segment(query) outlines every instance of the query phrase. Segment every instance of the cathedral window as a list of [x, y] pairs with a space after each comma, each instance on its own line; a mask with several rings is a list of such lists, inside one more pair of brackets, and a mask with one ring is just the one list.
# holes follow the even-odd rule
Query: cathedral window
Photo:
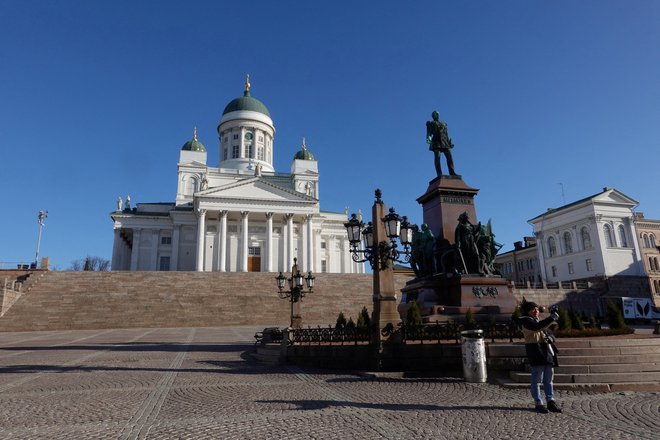
[[246, 157], [251, 158], [253, 158], [253, 148], [252, 144], [247, 144], [246, 147]]
[[572, 245], [572, 238], [570, 232], [566, 231], [563, 235], [564, 249], [566, 254], [569, 254], [573, 252]]
[[170, 236], [165, 236], [161, 237], [161, 244], [164, 245], [171, 245], [172, 241], [172, 237]]
[[603, 225], [603, 230], [605, 241], [606, 247], [610, 247], [608, 248], [614, 247], [614, 242], [611, 228], [608, 224], [604, 224], [606, 225]]
[[162, 271], [169, 271], [170, 265], [170, 256], [162, 256], [160, 257], [159, 266], [159, 270]]
[[643, 234], [642, 238], [643, 240], [643, 247], [645, 248], [649, 248], [651, 247], [649, 237], [647, 234]]
[[590, 272], [591, 271], [593, 270], [593, 266], [592, 261], [591, 259], [586, 259], [586, 270]]
[[238, 145], [234, 145], [232, 148], [232, 158], [238, 158], [239, 156], [239, 147]]
[[259, 136], [258, 139], [258, 141], [262, 143], [264, 142], [264, 138], [263, 136]]
[[568, 265], [568, 270], [569, 274], [574, 274], [574, 264], [571, 262], [569, 262]]
[[556, 266], [552, 266], [551, 268], [552, 274], [552, 276], [556, 278], [557, 276], [557, 268]]
[[238, 134], [234, 134], [233, 137], [234, 140], [238, 140], [239, 139], [239, 135]]
[[258, 146], [257, 149], [257, 159], [260, 160], [264, 161], [264, 147], [262, 146]]
[[591, 249], [592, 246], [589, 232], [588, 228], [585, 226], [581, 228], [581, 237], [582, 245], [583, 249], [588, 250], [586, 249]]
[[549, 257], [554, 257], [556, 254], [556, 245], [554, 237], [549, 237], [547, 241], [548, 253]]
[[623, 225], [619, 225], [618, 228], [618, 233], [619, 243], [621, 247], [628, 247], [628, 244], [626, 234]]

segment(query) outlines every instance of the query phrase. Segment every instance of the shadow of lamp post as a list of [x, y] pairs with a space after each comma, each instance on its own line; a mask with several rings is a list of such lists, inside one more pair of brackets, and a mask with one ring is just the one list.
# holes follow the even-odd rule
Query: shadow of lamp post
[[[389, 325], [394, 327], [401, 321], [397, 308], [397, 297], [395, 290], [393, 271], [394, 262], [410, 263], [413, 226], [408, 221], [406, 216], [400, 217], [392, 207], [387, 215], [387, 206], [383, 203], [381, 189], [375, 189], [375, 200], [372, 210], [372, 221], [365, 226], [353, 213], [346, 225], [352, 259], [356, 262], [369, 262], [373, 271], [373, 326], [379, 331], [374, 331], [374, 342], [380, 343], [382, 335], [380, 330]], [[396, 240], [398, 239], [403, 247], [400, 251]]]
[[[313, 293], [315, 278], [310, 270], [305, 278], [297, 266], [297, 258], [294, 258], [294, 263], [291, 270], [291, 277], [286, 278], [281, 271], [276, 278], [277, 286], [279, 290], [278, 294], [280, 299], [289, 299], [291, 305], [290, 318], [290, 328], [302, 328], [302, 320], [300, 303], [307, 293]], [[288, 282], [289, 290], [283, 290]], [[304, 291], [304, 282], [308, 290]]]

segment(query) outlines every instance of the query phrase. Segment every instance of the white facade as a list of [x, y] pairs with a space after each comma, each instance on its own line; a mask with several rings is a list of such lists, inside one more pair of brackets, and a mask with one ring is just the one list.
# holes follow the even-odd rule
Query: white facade
[[292, 161], [290, 173], [276, 173], [273, 166], [275, 127], [264, 105], [249, 95], [248, 83], [244, 97], [235, 99], [227, 105], [218, 125], [218, 133], [220, 140], [219, 167], [207, 166], [207, 152], [196, 136], [183, 147], [179, 157], [176, 198], [174, 203], [140, 203], [134, 208], [128, 206], [110, 214], [114, 224], [114, 238], [112, 270], [146, 271], [161, 270], [240, 272], [255, 271], [288, 272], [296, 257], [301, 270], [317, 272], [350, 273], [364, 273], [364, 265], [352, 262], [345, 226], [346, 214], [320, 211], [318, 165], [304, 145]]
[[604, 188], [603, 192], [556, 209], [549, 210], [545, 213], [530, 220], [537, 240], [537, 252], [542, 279], [548, 282], [568, 281], [598, 277], [609, 277], [617, 275], [630, 276], [645, 276], [635, 229], [633, 210], [639, 203], [613, 188]]

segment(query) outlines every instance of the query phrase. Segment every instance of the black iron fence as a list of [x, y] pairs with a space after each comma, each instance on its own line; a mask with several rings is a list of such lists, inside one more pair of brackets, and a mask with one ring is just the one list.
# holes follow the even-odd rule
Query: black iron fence
[[[396, 337], [404, 343], [425, 343], [460, 342], [461, 332], [466, 330], [479, 329], [483, 330], [485, 338], [493, 342], [504, 340], [510, 342], [523, 337], [521, 332], [517, 325], [511, 321], [503, 323], [481, 323], [474, 325], [467, 325], [463, 323], [443, 322], [430, 323], [419, 325], [410, 325], [402, 323], [395, 327], [391, 325], [380, 330], [384, 337]], [[329, 326], [319, 328], [295, 329], [290, 333], [290, 343], [297, 344], [339, 345], [360, 344], [371, 344], [371, 329], [364, 327], [347, 327], [341, 328]]]

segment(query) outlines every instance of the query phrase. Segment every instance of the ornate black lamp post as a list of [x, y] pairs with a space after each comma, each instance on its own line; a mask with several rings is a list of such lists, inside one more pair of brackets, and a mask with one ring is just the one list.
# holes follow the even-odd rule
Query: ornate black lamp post
[[[351, 219], [344, 225], [347, 229], [351, 253], [353, 261], [361, 263], [368, 261], [374, 271], [387, 269], [390, 261], [395, 261], [409, 264], [411, 256], [411, 245], [414, 225], [410, 224], [406, 216], [401, 217], [396, 213], [394, 208], [390, 208], [388, 214], [381, 218], [374, 218], [373, 222], [367, 222], [366, 228], [362, 221], [358, 220], [356, 214], [352, 214]], [[387, 240], [376, 240], [374, 232], [374, 222], [382, 224]], [[376, 200], [375, 204], [381, 207], [380, 211], [384, 211], [381, 192], [378, 188], [375, 192]], [[403, 247], [402, 251], [398, 250], [397, 237]], [[360, 244], [364, 240], [364, 249]]]
[[[383, 202], [380, 189], [375, 189], [375, 202], [372, 208], [372, 221], [365, 226], [353, 213], [350, 219], [345, 225], [347, 229], [352, 259], [356, 262], [369, 262], [373, 270], [373, 284], [374, 322], [381, 328], [390, 323], [395, 326], [400, 320], [396, 305], [397, 298], [394, 287], [393, 262], [409, 263], [411, 255], [411, 245], [414, 225], [410, 224], [405, 216], [401, 218], [392, 207], [386, 215], [387, 208]], [[397, 239], [404, 248], [400, 251]]]
[[[315, 278], [310, 270], [305, 278], [297, 266], [297, 258], [294, 258], [294, 263], [291, 270], [291, 278], [286, 278], [281, 271], [276, 278], [277, 286], [279, 290], [278, 294], [281, 299], [289, 299], [291, 304], [290, 323], [290, 327], [295, 328], [301, 328], [302, 323], [302, 319], [300, 311], [300, 303], [307, 293], [313, 293]], [[283, 290], [288, 282], [289, 290]], [[308, 290], [303, 289], [305, 283]]]

